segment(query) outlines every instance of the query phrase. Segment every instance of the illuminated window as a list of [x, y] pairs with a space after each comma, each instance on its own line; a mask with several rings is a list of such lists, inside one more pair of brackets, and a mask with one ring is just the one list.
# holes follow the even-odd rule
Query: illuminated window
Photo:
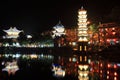
[[82, 61], [82, 56], [80, 56], [80, 61]]
[[107, 65], [109, 69], [111, 66], [110, 64]]
[[114, 77], [114, 80], [117, 80], [117, 77]]
[[107, 79], [109, 79], [109, 76], [107, 76]]
[[84, 46], [84, 50], [86, 51], [87, 50], [87, 46]]
[[114, 72], [114, 75], [117, 76], [117, 72]]
[[104, 65], [101, 63], [100, 66], [101, 67]]
[[109, 74], [109, 71], [107, 71], [107, 74]]
[[87, 56], [85, 56], [85, 61], [87, 61]]
[[82, 51], [82, 46], [80, 46], [80, 51]]
[[114, 68], [117, 68], [117, 65], [115, 63]]

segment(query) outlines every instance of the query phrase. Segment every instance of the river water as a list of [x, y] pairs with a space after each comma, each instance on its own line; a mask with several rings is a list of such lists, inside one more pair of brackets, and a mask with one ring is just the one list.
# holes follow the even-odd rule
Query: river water
[[22, 55], [17, 53], [15, 54], [2, 54], [0, 55], [1, 69], [0, 76], [0, 80], [65, 80], [69, 78], [70, 78], [69, 80], [72, 80], [71, 78], [67, 76], [62, 77], [58, 77], [54, 76], [54, 72], [52, 70], [53, 67], [52, 66], [55, 61], [54, 59], [55, 56], [48, 54], [40, 53], [42, 54], [22, 54]]

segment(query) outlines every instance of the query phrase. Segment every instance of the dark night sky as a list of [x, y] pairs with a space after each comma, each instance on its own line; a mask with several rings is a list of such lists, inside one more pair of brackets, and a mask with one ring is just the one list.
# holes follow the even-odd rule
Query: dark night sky
[[119, 0], [83, 0], [47, 0], [1, 0], [0, 3], [0, 24], [1, 28], [7, 29], [11, 26], [15, 26], [19, 29], [21, 29], [25, 31], [27, 33], [40, 33], [49, 29], [50, 29], [57, 24], [59, 20], [61, 21], [64, 26], [70, 28], [68, 27], [76, 26], [77, 24], [77, 15], [78, 10], [82, 5], [88, 12], [88, 16], [89, 20], [95, 17], [98, 17], [98, 21], [99, 21], [99, 17], [101, 17], [104, 15], [105, 15], [109, 14], [113, 7], [114, 7], [120, 4], [119, 1]]

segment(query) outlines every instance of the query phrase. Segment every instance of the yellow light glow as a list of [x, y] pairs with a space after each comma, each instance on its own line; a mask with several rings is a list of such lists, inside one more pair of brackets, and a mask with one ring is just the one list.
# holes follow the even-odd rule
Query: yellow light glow
[[87, 30], [88, 30], [87, 25], [87, 13], [86, 15], [87, 11], [82, 8], [78, 11], [78, 40], [79, 42], [88, 41], [87, 38], [88, 35]]
[[[85, 56], [85, 61], [87, 61], [87, 56]], [[85, 49], [85, 51], [86, 51], [86, 50]]]
[[30, 56], [32, 59], [35, 58], [39, 57], [35, 54], [31, 54]]
[[80, 61], [82, 61], [82, 56], [80, 56]]
[[114, 77], [114, 80], [117, 80], [117, 77]]
[[[78, 12], [78, 35], [77, 33], [78, 37], [78, 42], [88, 42], [87, 36], [88, 38], [88, 34], [87, 31], [88, 33], [87, 29], [88, 31], [87, 24], [87, 13], [86, 15], [87, 11], [83, 9], [83, 7], [81, 7], [81, 8]], [[89, 75], [89, 69], [88, 71], [89, 65], [85, 65], [79, 64], [81, 65], [78, 65], [79, 70], [78, 71], [78, 75], [79, 73], [78, 78], [80, 80], [89, 80], [88, 73]], [[80, 45], [79, 47], [81, 52], [83, 48], [86, 52], [87, 49], [87, 46]], [[87, 56], [83, 56], [83, 60], [81, 55], [80, 57], [80, 61], [84, 61], [82, 60], [87, 61]]]
[[87, 70], [88, 69], [88, 65], [84, 65], [84, 69]]
[[117, 72], [114, 72], [114, 75], [117, 76]]
[[82, 46], [80, 46], [80, 51], [82, 51]]
[[107, 74], [109, 74], [109, 71], [107, 71]]
[[84, 66], [80, 65], [78, 66], [81, 71], [83, 68], [83, 67]]
[[14, 28], [10, 27], [10, 29], [6, 30], [3, 31], [7, 33], [7, 38], [17, 38], [18, 37], [20, 32], [22, 32], [22, 30], [18, 30], [15, 26]]

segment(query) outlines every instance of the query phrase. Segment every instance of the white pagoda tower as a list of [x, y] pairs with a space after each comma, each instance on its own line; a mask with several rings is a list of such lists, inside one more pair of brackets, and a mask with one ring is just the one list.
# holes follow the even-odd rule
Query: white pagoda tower
[[[86, 45], [88, 44], [88, 34], [87, 29], [88, 31], [87, 24], [87, 13], [86, 15], [87, 11], [82, 7], [81, 8], [78, 12], [78, 50], [82, 51], [86, 51], [87, 47]], [[83, 44], [83, 45], [82, 46], [82, 44]]]
[[62, 26], [61, 21], [59, 21], [58, 24], [57, 24], [53, 27], [52, 36], [53, 40], [54, 38], [54, 46], [56, 47], [60, 46], [59, 47], [64, 44], [62, 36], [65, 35], [65, 29], [63, 25]]
[[19, 33], [23, 31], [24, 30], [19, 30], [15, 27], [11, 27], [7, 30], [2, 30], [8, 34], [3, 38], [15, 38], [19, 37]]
[[87, 29], [88, 31], [87, 24], [87, 13], [86, 15], [87, 12], [82, 6], [80, 10], [79, 8], [78, 15], [78, 52], [79, 50], [78, 56], [79, 60], [78, 58], [79, 62], [78, 69], [78, 79], [81, 80], [89, 80], [89, 75], [88, 77], [89, 71], [88, 59], [87, 52], [88, 38], [88, 33]]
[[65, 29], [63, 25], [62, 26], [61, 21], [59, 21], [58, 24], [53, 27], [54, 30], [51, 32], [53, 33], [52, 37], [55, 38], [56, 36], [60, 36], [59, 37], [63, 35], [65, 35]]

